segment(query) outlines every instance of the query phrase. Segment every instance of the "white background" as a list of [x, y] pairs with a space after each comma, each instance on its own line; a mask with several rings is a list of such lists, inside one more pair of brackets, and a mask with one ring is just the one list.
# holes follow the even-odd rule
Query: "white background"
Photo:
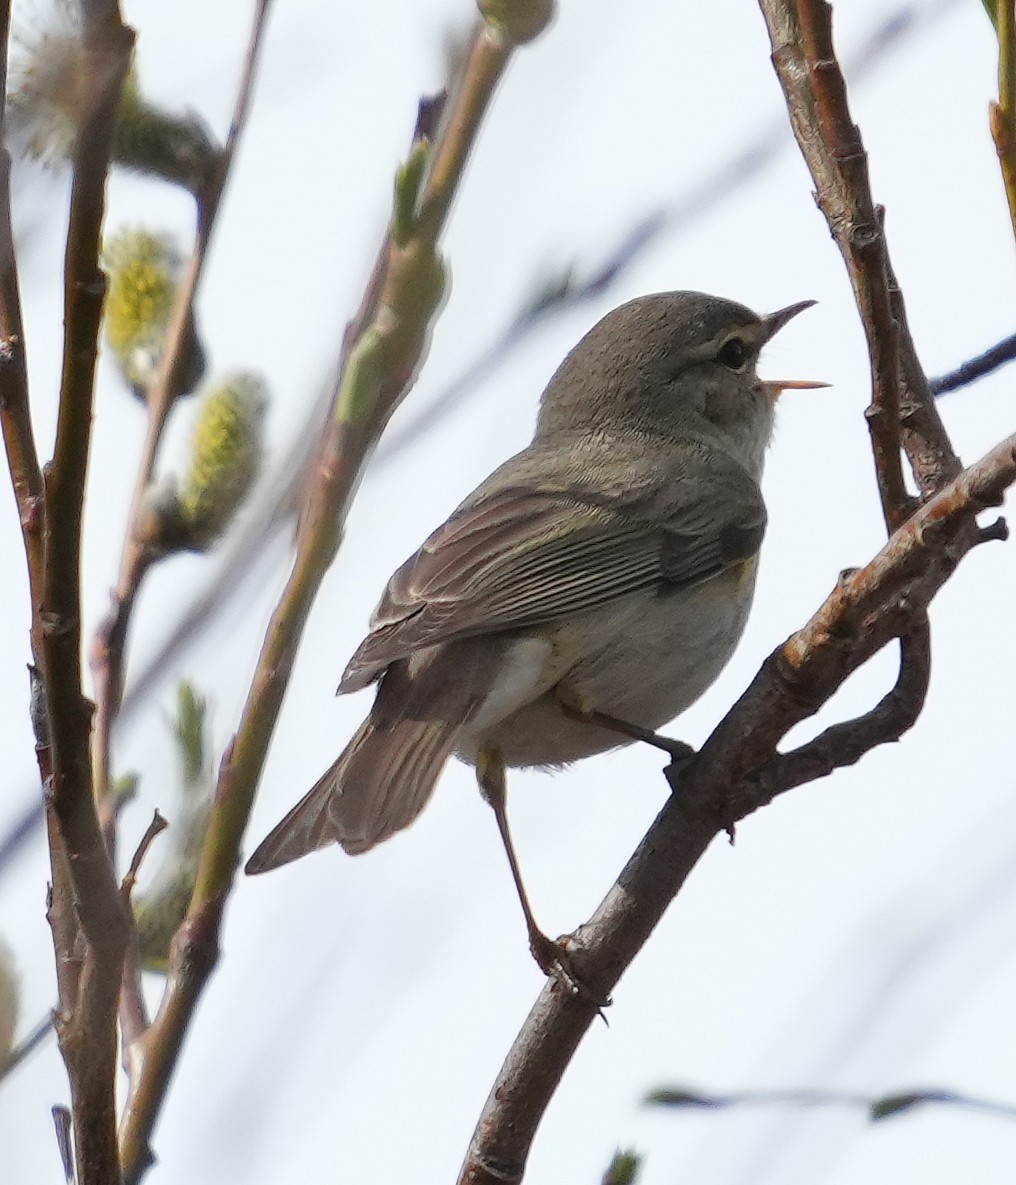
[[[618, 990], [609, 1020], [591, 1030], [541, 1125], [526, 1181], [596, 1183], [617, 1145], [645, 1152], [644, 1184], [1010, 1182], [1016, 1157], [1016, 1125], [972, 1112], [926, 1107], [872, 1128], [859, 1111], [660, 1113], [639, 1106], [645, 1091], [667, 1083], [709, 1090], [816, 1086], [867, 1092], [942, 1086], [1016, 1103], [1016, 959], [1016, 806], [1012, 801], [1015, 548], [992, 543], [969, 557], [933, 607], [934, 677], [924, 716], [902, 743], [779, 801], [739, 827], [736, 847], [717, 841]], [[155, 1142], [154, 1182], [451, 1182], [501, 1060], [540, 987], [494, 826], [466, 767], [451, 765], [420, 824], [362, 859], [329, 852], [236, 888], [226, 918], [223, 961], [201, 1004]], [[786, 394], [764, 486], [771, 517], [755, 610], [741, 649], [719, 681], [671, 730], [699, 744], [775, 645], [809, 616], [845, 566], [865, 562], [883, 540], [862, 411], [869, 398], [866, 357], [845, 274], [789, 134], [776, 162], [681, 234], [665, 234], [609, 294], [546, 325], [444, 425], [392, 466], [368, 475], [305, 637], [253, 820], [248, 851], [335, 756], [366, 709], [368, 695], [334, 701], [332, 690], [388, 574], [493, 466], [528, 440], [540, 390], [564, 353], [606, 309], [640, 292], [700, 288], [767, 311], [807, 297], [820, 300], [765, 351], [764, 376], [825, 378], [832, 390]], [[426, 368], [406, 410], [426, 405], [504, 326], [539, 275], [573, 260], [590, 269], [643, 214], [674, 201], [785, 116], [759, 11], [749, 3], [675, 5], [664, 0], [566, 0], [550, 33], [517, 55], [497, 96], [450, 222], [446, 248], [455, 282]], [[440, 84], [442, 35], [470, 19], [469, 0], [346, 5], [290, 0], [273, 14], [252, 118], [226, 199], [199, 308], [214, 370], [262, 370], [273, 392], [272, 438], [281, 456], [326, 376], [384, 226], [394, 170], [407, 145], [418, 96]], [[938, 374], [1013, 331], [1014, 249], [986, 117], [995, 82], [994, 34], [977, 0], [924, 0], [912, 36], [851, 94], [923, 363]], [[553, 935], [590, 915], [665, 797], [659, 754], [637, 746], [557, 775], [513, 775], [510, 812], [537, 917]], [[130, 3], [144, 88], [168, 105], [187, 104], [224, 134], [247, 31], [245, 6], [155, 5]], [[19, 184], [28, 343], [41, 452], [50, 447], [58, 371], [66, 175], [29, 174]], [[114, 576], [143, 418], [106, 363], [100, 375], [86, 542], [86, 620], [94, 628]], [[23, 561], [12, 498], [0, 488], [2, 706], [5, 772], [0, 828], [21, 814], [35, 781], [23, 666], [29, 657]], [[286, 571], [281, 543], [274, 567], [176, 669], [211, 697], [216, 759], [235, 724], [268, 615]], [[68, 1094], [54, 1042], [0, 1086], [0, 1177], [13, 1183], [61, 1180], [48, 1107]], [[17, 954], [26, 1029], [55, 999], [50, 940], [43, 913], [47, 866], [41, 836], [0, 879], [0, 933]], [[175, 762], [166, 724], [174, 689], [169, 679], [138, 723], [119, 738], [117, 766], [142, 772], [142, 798], [124, 819], [125, 848], [132, 848], [156, 804], [172, 815]], [[971, 461], [1015, 427], [1010, 371], [942, 403], [956, 447]], [[164, 565], [147, 584], [133, 633], [139, 666], [212, 563], [191, 557]], [[119, 176], [111, 187], [111, 226], [138, 221], [188, 235], [189, 201], [151, 182]], [[893, 679], [893, 656], [885, 655], [843, 689], [818, 724], [866, 710]], [[891, 6], [858, 0], [837, 6], [837, 45], [846, 58]], [[192, 412], [175, 419], [165, 466], [178, 463]]]

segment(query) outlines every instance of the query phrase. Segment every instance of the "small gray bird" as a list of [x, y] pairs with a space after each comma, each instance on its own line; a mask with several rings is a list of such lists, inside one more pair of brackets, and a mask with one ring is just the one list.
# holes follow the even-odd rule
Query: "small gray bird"
[[248, 874], [266, 871], [334, 842], [353, 855], [368, 850], [417, 819], [452, 753], [475, 765], [482, 792], [495, 811], [537, 960], [546, 973], [567, 966], [563, 949], [539, 930], [528, 903], [509, 834], [505, 810], [505, 766], [557, 767], [641, 738], [675, 752], [675, 745], [654, 734], [703, 694], [730, 658], [747, 622], [766, 517], [760, 481], [778, 395], [786, 388], [823, 386], [809, 381], [760, 381], [755, 368], [762, 345], [812, 301], [800, 302], [763, 318], [734, 302], [694, 292], [671, 292], [637, 298], [607, 314], [566, 357], [543, 394], [533, 441], [480, 485], [391, 578], [365, 638], [341, 676], [340, 694], [378, 683], [370, 714], [333, 765], [262, 843], [246, 865]]

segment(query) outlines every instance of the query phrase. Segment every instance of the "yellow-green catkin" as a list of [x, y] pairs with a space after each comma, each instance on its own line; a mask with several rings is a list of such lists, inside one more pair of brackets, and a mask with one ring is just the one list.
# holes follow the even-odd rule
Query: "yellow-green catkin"
[[[182, 259], [169, 238], [141, 227], [120, 231], [106, 243], [102, 259], [110, 277], [104, 313], [105, 337], [124, 379], [138, 398], [145, 399], [159, 373], [182, 268]], [[189, 393], [200, 380], [206, 360], [192, 324], [185, 343], [187, 358], [173, 397]]]
[[263, 426], [267, 403], [266, 389], [261, 379], [249, 373], [238, 373], [215, 384], [203, 396], [192, 439], [190, 468], [180, 485], [178, 495], [179, 513], [184, 535], [183, 545], [193, 550], [206, 550], [225, 531], [259, 475], [261, 466]]

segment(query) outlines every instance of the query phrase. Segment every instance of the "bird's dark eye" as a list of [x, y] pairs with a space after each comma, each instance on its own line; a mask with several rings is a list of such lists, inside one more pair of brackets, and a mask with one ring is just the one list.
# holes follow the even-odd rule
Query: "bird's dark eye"
[[729, 369], [736, 372], [742, 371], [749, 357], [749, 349], [745, 341], [738, 337], [732, 337], [721, 346], [716, 356], [716, 360]]

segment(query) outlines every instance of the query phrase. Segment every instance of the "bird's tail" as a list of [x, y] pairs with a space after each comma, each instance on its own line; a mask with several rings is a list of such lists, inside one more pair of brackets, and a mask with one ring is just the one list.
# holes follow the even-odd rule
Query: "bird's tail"
[[461, 731], [477, 703], [476, 688], [461, 677], [441, 680], [441, 671], [415, 672], [411, 679], [405, 661], [388, 668], [370, 714], [337, 760], [256, 849], [244, 868], [249, 875], [267, 871], [337, 841], [348, 854], [363, 853], [413, 822], [426, 804], [444, 765], [454, 751]]

